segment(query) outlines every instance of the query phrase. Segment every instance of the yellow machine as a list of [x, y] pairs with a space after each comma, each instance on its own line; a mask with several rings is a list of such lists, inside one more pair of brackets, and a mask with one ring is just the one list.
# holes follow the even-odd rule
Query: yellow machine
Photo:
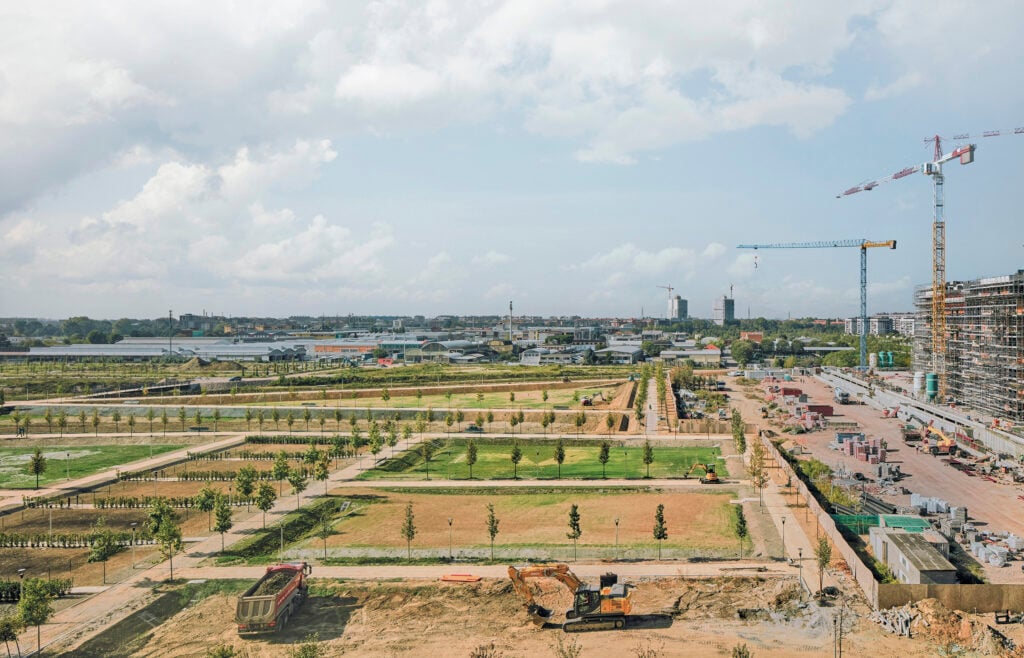
[[533, 578], [554, 578], [573, 593], [573, 607], [566, 612], [566, 620], [562, 626], [564, 632], [575, 632], [624, 628], [631, 610], [630, 585], [619, 584], [617, 575], [612, 573], [601, 575], [599, 587], [584, 583], [564, 564], [543, 564], [520, 567], [509, 566], [508, 572], [515, 590], [525, 600], [529, 618], [537, 625], [543, 627], [551, 619], [552, 611], [538, 604], [526, 580]]
[[704, 484], [717, 484], [721, 482], [716, 472], [716, 465], [713, 463], [705, 464], [699, 463], [695, 463], [685, 475], [684, 477], [688, 477], [697, 470], [700, 469], [704, 470], [705, 476], [700, 478], [700, 482]]
[[935, 441], [929, 440], [929, 450], [932, 455], [947, 454], [954, 457], [957, 453], [958, 449], [956, 441], [929, 423], [924, 429], [926, 440], [929, 433], [938, 438]]

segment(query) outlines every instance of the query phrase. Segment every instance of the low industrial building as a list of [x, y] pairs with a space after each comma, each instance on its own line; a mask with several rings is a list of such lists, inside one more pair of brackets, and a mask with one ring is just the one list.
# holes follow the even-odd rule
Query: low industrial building
[[957, 584], [956, 569], [949, 561], [941, 549], [944, 545], [948, 556], [948, 542], [938, 534], [919, 526], [902, 526], [882, 525], [870, 529], [869, 534], [870, 544], [876, 559], [886, 565], [899, 582], [909, 584]]

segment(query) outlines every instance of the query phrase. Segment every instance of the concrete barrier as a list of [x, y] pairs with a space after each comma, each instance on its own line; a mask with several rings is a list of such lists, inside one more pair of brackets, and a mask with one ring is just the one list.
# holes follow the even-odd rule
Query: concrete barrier
[[922, 584], [918, 585], [904, 584], [879, 584], [877, 598], [874, 604], [876, 608], [891, 608], [930, 598], [936, 599], [948, 608], [967, 612], [988, 613], [1003, 610], [1024, 610], [1024, 585], [1010, 584]]

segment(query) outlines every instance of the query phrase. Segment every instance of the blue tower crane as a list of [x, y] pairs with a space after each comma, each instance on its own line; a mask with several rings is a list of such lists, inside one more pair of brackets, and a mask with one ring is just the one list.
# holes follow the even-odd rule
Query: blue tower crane
[[864, 239], [846, 239], [841, 240], [744, 245], [738, 245], [738, 249], [779, 249], [802, 248], [846, 248], [855, 247], [860, 249], [860, 345], [859, 364], [861, 369], [867, 369], [867, 349], [866, 345], [867, 325], [867, 249], [881, 247], [896, 248], [896, 240], [874, 242]]

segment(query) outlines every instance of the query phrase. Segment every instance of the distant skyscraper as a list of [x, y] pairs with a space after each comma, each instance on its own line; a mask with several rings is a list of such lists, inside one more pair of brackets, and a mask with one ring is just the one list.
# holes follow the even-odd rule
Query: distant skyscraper
[[688, 301], [683, 299], [678, 295], [670, 298], [668, 302], [668, 317], [669, 321], [676, 320], [686, 319], [688, 308]]
[[716, 298], [713, 307], [713, 319], [714, 323], [721, 326], [735, 321], [735, 300], [725, 295], [720, 298]]

